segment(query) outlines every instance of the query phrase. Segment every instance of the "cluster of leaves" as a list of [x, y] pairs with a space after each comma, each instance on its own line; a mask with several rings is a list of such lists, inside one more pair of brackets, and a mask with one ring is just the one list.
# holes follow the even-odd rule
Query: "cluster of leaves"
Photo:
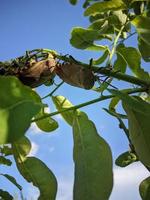
[[[86, 0], [83, 6], [85, 9], [84, 15], [89, 17], [90, 24], [88, 28], [76, 27], [72, 29], [70, 42], [76, 48], [86, 50], [102, 51], [103, 55], [97, 59], [92, 61], [91, 66], [95, 65], [100, 69], [105, 64], [108, 69], [111, 65], [112, 71], [121, 73], [128, 82], [134, 82], [134, 79], [144, 81], [140, 88], [123, 90], [107, 89], [114, 77], [110, 77], [109, 84], [105, 82], [99, 86], [92, 89], [100, 93], [106, 90], [111, 94], [105, 98], [101, 97], [92, 101], [84, 103], [74, 107], [64, 96], [52, 96], [54, 91], [51, 92], [52, 100], [56, 107], [57, 111], [53, 113], [45, 113], [45, 105], [39, 95], [29, 87], [24, 85], [15, 76], [0, 76], [0, 120], [1, 124], [0, 147], [0, 164], [11, 166], [13, 160], [15, 162], [19, 172], [28, 182], [32, 182], [34, 186], [38, 187], [40, 194], [38, 199], [47, 200], [56, 200], [57, 182], [56, 178], [52, 172], [42, 161], [37, 158], [29, 156], [31, 145], [29, 139], [24, 135], [33, 121], [43, 132], [51, 132], [58, 128], [58, 123], [51, 117], [55, 114], [60, 113], [64, 119], [72, 128], [74, 145], [73, 154], [75, 169], [75, 173], [73, 195], [73, 200], [100, 200], [98, 199], [107, 200], [111, 193], [113, 185], [113, 177], [111, 149], [105, 140], [98, 133], [94, 124], [85, 113], [80, 111], [78, 108], [100, 101], [104, 99], [111, 98], [109, 106], [104, 110], [119, 121], [119, 126], [125, 133], [129, 141], [130, 150], [119, 156], [116, 160], [116, 166], [125, 167], [134, 162], [139, 161], [148, 169], [150, 169], [150, 137], [149, 135], [150, 125], [149, 121], [150, 117], [150, 107], [149, 103], [150, 99], [148, 95], [150, 87], [150, 78], [148, 73], [141, 66], [141, 58], [148, 62], [150, 61], [150, 1], [126, 0], [110, 1]], [[142, 199], [147, 200], [150, 198], [150, 176], [140, 184], [140, 194]], [[131, 46], [126, 46], [124, 41], [136, 33], [138, 37], [138, 49]], [[12, 183], [22, 192], [22, 188], [15, 178], [8, 174], [0, 174], [6, 178]], [[0, 197], [3, 199], [13, 199], [12, 195], [0, 188]], [[128, 95], [138, 91], [143, 91], [147, 92], [147, 97], [142, 96], [141, 93], [136, 96]], [[118, 113], [117, 106], [120, 101], [125, 114]], [[101, 40], [105, 40], [111, 46], [105, 46], [100, 44]], [[127, 67], [132, 71], [133, 76], [128, 76], [126, 72]], [[69, 0], [74, 6], [78, 0]], [[128, 120], [128, 129], [125, 125], [124, 120]], [[66, 82], [70, 83], [70, 79], [65, 78]], [[82, 69], [77, 65], [72, 65], [75, 67]], [[65, 66], [64, 72], [68, 68]]]

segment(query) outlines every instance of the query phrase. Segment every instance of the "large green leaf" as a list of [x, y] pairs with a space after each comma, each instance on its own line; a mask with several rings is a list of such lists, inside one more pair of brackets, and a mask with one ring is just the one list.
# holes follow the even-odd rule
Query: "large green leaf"
[[142, 200], [149, 200], [150, 198], [150, 177], [147, 178], [141, 182], [140, 187], [139, 185], [139, 190]]
[[[73, 107], [73, 104], [69, 103], [71, 102], [69, 101], [63, 96], [53, 96], [52, 99], [58, 111], [61, 111], [66, 109], [69, 108]], [[80, 113], [80, 111], [78, 110], [74, 111], [76, 110], [69, 110], [71, 111], [62, 112], [61, 114], [64, 119], [65, 119], [68, 124], [72, 126], [73, 122], [73, 120], [75, 112]]]
[[115, 163], [116, 165], [121, 167], [125, 167], [133, 163], [134, 162], [138, 161], [138, 159], [136, 155], [133, 153], [128, 151], [123, 153], [116, 159]]
[[[139, 112], [139, 110], [135, 109], [134, 105], [133, 108], [128, 102], [123, 100], [122, 103], [123, 107], [126, 112], [128, 117], [129, 135], [136, 152], [138, 156], [140, 161], [146, 166], [150, 167], [150, 143], [149, 145], [150, 137], [150, 111], [148, 115], [148, 113]], [[147, 107], [148, 105], [150, 110], [150, 104], [149, 104], [138, 98], [132, 97], [133, 102], [135, 98], [135, 104], [138, 100], [139, 104], [141, 110], [142, 108], [142, 104], [143, 106], [144, 102]], [[127, 97], [130, 98], [132, 98], [131, 97]]]
[[117, 10], [126, 9], [126, 4], [121, 0], [110, 0], [112, 1], [97, 2], [93, 4], [86, 9], [84, 13], [85, 16], [94, 15], [98, 13], [110, 11], [113, 11]]
[[12, 183], [20, 190], [22, 190], [22, 187], [18, 184], [16, 180], [13, 176], [6, 174], [0, 174], [1, 175], [8, 179], [11, 183]]
[[109, 146], [102, 137], [98, 135], [96, 128], [93, 122], [89, 120], [85, 113], [79, 113], [74, 116], [73, 126], [74, 146], [74, 154], [75, 170], [74, 193], [74, 200], [82, 200], [80, 199], [89, 200], [108, 200], [111, 193], [113, 183], [112, 166], [112, 160], [111, 151]]
[[48, 113], [45, 113], [43, 109], [41, 109], [40, 114], [39, 112], [36, 116], [37, 118], [42, 116], [42, 117], [44, 116], [47, 118], [45, 118], [41, 120], [36, 121], [36, 125], [39, 126], [37, 127], [43, 131], [47, 132], [51, 132], [57, 129], [58, 128], [58, 124], [57, 121], [56, 121], [52, 118], [50, 117], [46, 117], [48, 115]]
[[74, 27], [71, 33], [71, 37], [70, 42], [75, 48], [81, 49], [94, 50], [98, 51], [103, 50], [103, 51], [107, 49], [107, 47], [106, 46], [98, 45], [94, 44], [94, 41], [97, 40], [103, 39], [107, 39], [107, 36], [105, 35], [100, 35], [100, 32], [96, 30], [84, 29], [80, 27], [76, 27], [75, 29]]
[[25, 134], [25, 132], [28, 128], [30, 126], [30, 122], [33, 116], [39, 112], [42, 105], [40, 101], [40, 97], [32, 90], [28, 87], [21, 84], [19, 80], [17, 78], [13, 77], [0, 77], [0, 117], [1, 125], [0, 144], [2, 144], [12, 142], [18, 139]]
[[148, 73], [144, 71], [145, 70], [141, 68], [141, 56], [139, 52], [136, 48], [131, 47], [119, 46], [121, 47], [117, 48], [117, 54], [119, 54], [123, 60], [124, 61], [126, 62], [134, 74], [138, 77], [142, 79], [150, 80], [150, 77]]
[[150, 17], [142, 16], [136, 16], [138, 17], [134, 18], [135, 19], [130, 22], [136, 27], [136, 28], [139, 35], [139, 37], [141, 37], [143, 41], [147, 43], [149, 46], [150, 44]]
[[8, 192], [1, 189], [0, 190], [0, 196], [2, 200], [13, 200], [13, 196], [8, 193]]
[[18, 142], [18, 141], [12, 144], [12, 146], [17, 167], [22, 176], [29, 182], [32, 182], [34, 186], [38, 187], [38, 188], [40, 192], [39, 200], [55, 200], [57, 188], [57, 182], [55, 177], [51, 170], [40, 160], [34, 157], [26, 157], [30, 151], [31, 146], [29, 141], [28, 139], [24, 137], [23, 140]]

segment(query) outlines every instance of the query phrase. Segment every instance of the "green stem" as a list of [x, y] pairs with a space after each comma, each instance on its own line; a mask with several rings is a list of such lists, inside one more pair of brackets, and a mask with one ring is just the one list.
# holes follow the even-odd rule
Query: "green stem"
[[[102, 96], [98, 98], [94, 99], [90, 101], [88, 101], [84, 103], [79, 104], [75, 106], [70, 107], [65, 109], [59, 110], [61, 111], [56, 111], [46, 115], [47, 116], [42, 116], [38, 118], [36, 118], [32, 120], [31, 121], [31, 122], [35, 122], [46, 118], [49, 117], [51, 117], [58, 114], [72, 110], [75, 110], [89, 105], [105, 100], [115, 97], [115, 95], [108, 95], [106, 96]], [[133, 89], [126, 93], [128, 94], [132, 94], [134, 93], [147, 91], [146, 90], [145, 88], [135, 88], [137, 89]]]
[[112, 50], [111, 51], [108, 62], [107, 61], [106, 66], [108, 66], [110, 64], [116, 49], [117, 44], [123, 30], [125, 25], [123, 26], [122, 26], [119, 32], [114, 41]]
[[48, 97], [53, 95], [56, 90], [65, 82], [63, 80], [61, 83], [56, 86], [52, 92], [43, 97], [42, 96], [42, 100]]

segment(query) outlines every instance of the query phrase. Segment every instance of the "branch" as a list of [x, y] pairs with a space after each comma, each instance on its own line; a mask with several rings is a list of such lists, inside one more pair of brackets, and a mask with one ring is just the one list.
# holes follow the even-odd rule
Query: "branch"
[[[56, 111], [46, 115], [45, 117], [45, 115], [38, 118], [36, 118], [32, 120], [31, 121], [31, 122], [35, 122], [40, 120], [45, 119], [45, 118], [54, 116], [58, 114], [72, 110], [75, 110], [89, 105], [105, 100], [115, 97], [115, 95], [109, 95], [105, 96], [102, 96], [98, 98], [94, 99], [90, 101], [88, 101], [84, 103], [79, 104], [75, 106], [70, 107], [65, 109], [59, 110], [61, 111]], [[147, 90], [144, 88], [138, 88], [134, 89], [131, 89], [131, 91], [125, 93], [127, 94], [131, 94], [139, 92], [143, 92]]]

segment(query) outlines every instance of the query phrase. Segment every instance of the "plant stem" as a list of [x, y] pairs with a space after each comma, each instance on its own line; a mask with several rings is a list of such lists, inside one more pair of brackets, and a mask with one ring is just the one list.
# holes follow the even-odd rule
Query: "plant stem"
[[[48, 117], [51, 117], [58, 114], [72, 110], [75, 110], [89, 105], [105, 100], [115, 97], [115, 95], [108, 95], [106, 96], [102, 96], [98, 98], [94, 99], [90, 101], [88, 101], [84, 103], [79, 104], [75, 106], [70, 107], [65, 109], [59, 110], [61, 111], [56, 111], [46, 115], [45, 117], [45, 115], [38, 118], [36, 118], [30, 121], [33, 122], [38, 121], [44, 119]], [[127, 92], [127, 94], [131, 94], [139, 92], [143, 92], [147, 89], [143, 88], [135, 88], [137, 89], [132, 89], [132, 90]]]
[[63, 80], [61, 83], [56, 86], [52, 92], [43, 97], [42, 96], [42, 100], [48, 97], [53, 95], [56, 90], [65, 82]]
[[108, 61], [106, 64], [107, 67], [109, 64], [110, 64], [116, 49], [117, 44], [122, 32], [122, 30], [123, 30], [125, 25], [123, 26], [122, 26], [118, 34], [114, 40], [113, 47], [110, 54]]

